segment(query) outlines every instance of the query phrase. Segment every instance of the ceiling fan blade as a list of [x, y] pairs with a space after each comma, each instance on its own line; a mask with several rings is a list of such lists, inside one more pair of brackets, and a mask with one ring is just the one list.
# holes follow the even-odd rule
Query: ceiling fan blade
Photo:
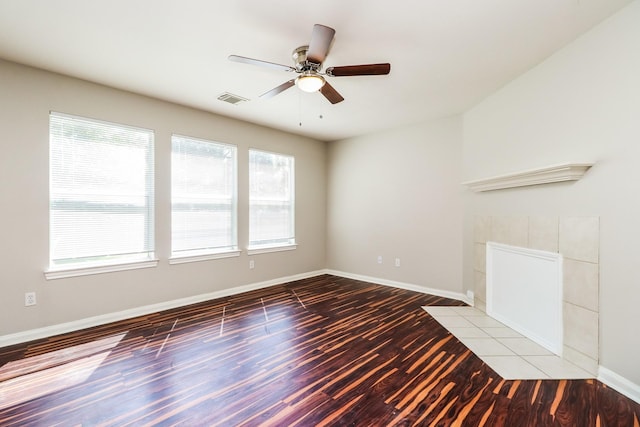
[[264, 98], [267, 99], [272, 97], [278, 94], [295, 85], [295, 79], [291, 79], [291, 80], [285, 82], [280, 85], [261, 95], [260, 94], [260, 98]]
[[295, 71], [295, 68], [290, 66], [259, 60], [245, 57], [236, 55], [231, 55], [227, 58], [231, 61], [248, 64], [266, 67], [283, 71]]
[[319, 91], [333, 104], [336, 104], [343, 101], [344, 99], [328, 82], [324, 82], [326, 83], [321, 87]]
[[324, 25], [316, 24], [313, 28], [307, 56], [307, 61], [317, 64], [322, 64], [326, 57], [335, 33], [335, 30]]
[[372, 75], [384, 75], [389, 74], [391, 65], [388, 63], [382, 63], [378, 64], [372, 64], [358, 65], [346, 66], [330, 67], [326, 69], [326, 74], [332, 76], [349, 76]]

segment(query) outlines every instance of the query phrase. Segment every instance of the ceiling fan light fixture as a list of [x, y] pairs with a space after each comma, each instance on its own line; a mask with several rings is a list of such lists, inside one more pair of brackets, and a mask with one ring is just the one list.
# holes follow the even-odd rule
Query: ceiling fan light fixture
[[318, 91], [325, 83], [325, 81], [323, 77], [319, 75], [311, 73], [306, 73], [299, 76], [296, 80], [297, 85], [301, 90], [309, 93]]

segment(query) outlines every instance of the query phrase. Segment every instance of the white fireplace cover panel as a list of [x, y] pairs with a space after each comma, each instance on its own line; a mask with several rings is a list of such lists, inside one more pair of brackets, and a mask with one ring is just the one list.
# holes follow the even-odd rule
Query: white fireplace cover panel
[[562, 254], [524, 248], [490, 242], [487, 242], [486, 274], [487, 300], [487, 314], [558, 355], [562, 357], [563, 328], [562, 303]]

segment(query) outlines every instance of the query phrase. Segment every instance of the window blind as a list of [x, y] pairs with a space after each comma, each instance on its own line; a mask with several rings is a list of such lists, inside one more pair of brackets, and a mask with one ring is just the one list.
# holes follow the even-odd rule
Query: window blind
[[172, 256], [176, 257], [207, 254], [237, 249], [236, 204], [236, 166], [237, 150], [235, 146], [192, 138], [174, 135], [172, 141]]
[[50, 113], [50, 267], [55, 268], [97, 266], [152, 259], [154, 250], [154, 184], [153, 131], [57, 113]]
[[295, 244], [295, 199], [294, 176], [294, 158], [290, 156], [255, 150], [250, 150], [249, 156], [250, 206], [250, 230], [249, 247], [262, 247]]

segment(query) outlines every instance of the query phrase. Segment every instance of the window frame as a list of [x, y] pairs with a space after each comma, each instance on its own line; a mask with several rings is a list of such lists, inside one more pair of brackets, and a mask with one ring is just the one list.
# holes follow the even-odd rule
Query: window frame
[[[254, 148], [248, 149], [248, 180], [249, 184], [248, 205], [248, 220], [249, 224], [248, 231], [248, 239], [247, 254], [252, 255], [274, 252], [296, 250], [298, 245], [296, 237], [296, 223], [295, 219], [296, 213], [296, 198], [295, 193], [296, 189], [295, 182], [295, 156], [271, 151]], [[252, 226], [251, 228], [252, 206], [252, 197], [251, 193], [252, 175], [251, 156], [252, 152], [255, 152], [269, 155], [283, 157], [290, 159], [290, 174], [289, 191], [290, 197], [288, 202], [291, 206], [290, 211], [290, 229], [292, 236], [284, 239], [289, 239], [280, 243], [276, 242], [270, 242], [261, 244], [257, 244], [251, 240]]]
[[[49, 231], [48, 266], [44, 271], [46, 280], [118, 271], [154, 267], [159, 263], [155, 255], [155, 133], [150, 129], [76, 115], [50, 111], [49, 116], [49, 168], [48, 227]], [[54, 223], [53, 215], [55, 211], [60, 209], [54, 209], [54, 203], [74, 203], [58, 199], [54, 193], [54, 165], [53, 161], [54, 139], [60, 135], [54, 135], [54, 126], [55, 120], [66, 120], [83, 122], [89, 125], [95, 125], [97, 130], [101, 127], [107, 127], [119, 130], [128, 130], [147, 134], [148, 144], [145, 148], [144, 198], [146, 202], [141, 208], [144, 213], [144, 250], [131, 254], [121, 253], [108, 255], [87, 253], [74, 262], [72, 258], [60, 258], [57, 264], [54, 259], [53, 243]], [[133, 195], [116, 194], [116, 196], [127, 197]], [[89, 198], [84, 202], [80, 199], [78, 203], [85, 203], [90, 202]], [[83, 141], [79, 139], [71, 139], [75, 143]], [[95, 192], [87, 195], [94, 196], [99, 192]], [[79, 193], [69, 192], [72, 196]], [[95, 212], [102, 211], [96, 208]]]
[[[238, 257], [241, 252], [238, 245], [238, 146], [227, 143], [173, 133], [171, 137], [171, 181], [170, 185], [171, 195], [171, 233], [170, 244], [171, 248], [169, 264], [178, 264], [234, 257]], [[174, 139], [179, 138], [198, 143], [209, 144], [216, 146], [228, 147], [233, 149], [233, 168], [232, 173], [233, 187], [231, 197], [231, 215], [230, 232], [233, 240], [233, 244], [225, 247], [217, 248], [202, 248], [186, 250], [180, 255], [174, 249], [174, 243], [173, 232], [174, 226], [173, 217], [174, 211], [173, 207], [174, 187], [174, 166], [173, 162], [174, 148]]]

